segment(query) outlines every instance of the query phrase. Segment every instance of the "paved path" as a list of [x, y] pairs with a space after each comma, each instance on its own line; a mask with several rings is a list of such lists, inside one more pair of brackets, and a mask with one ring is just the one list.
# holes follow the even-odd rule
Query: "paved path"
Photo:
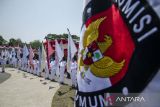
[[[51, 107], [51, 105], [52, 99], [55, 93], [59, 88], [60, 87], [58, 83], [56, 82], [52, 82], [43, 78], [38, 77], [28, 73], [21, 71], [19, 71], [13, 68], [7, 68], [6, 71], [7, 74], [11, 74], [11, 76], [4, 81], [0, 83], [0, 107]], [[0, 73], [0, 78], [1, 78], [3, 74], [4, 77], [4, 74]]]

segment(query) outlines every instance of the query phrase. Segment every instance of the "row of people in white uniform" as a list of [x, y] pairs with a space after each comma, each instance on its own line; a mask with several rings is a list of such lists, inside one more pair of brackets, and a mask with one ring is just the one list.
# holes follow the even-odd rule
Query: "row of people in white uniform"
[[5, 55], [1, 56], [0, 57], [0, 62], [2, 66], [2, 68], [1, 72], [5, 72], [5, 66], [7, 63], [8, 61], [8, 64], [12, 65], [13, 67], [17, 67], [17, 58], [10, 58]]
[[0, 61], [2, 66], [1, 72], [4, 73], [5, 71], [6, 60], [5, 56], [1, 56], [3, 57], [0, 56]]
[[[50, 70], [48, 69], [47, 60], [46, 63], [44, 71], [45, 73], [45, 78], [47, 78], [51, 80], [55, 81], [55, 78], [56, 76], [59, 77], [59, 82], [63, 84], [64, 82], [64, 77], [66, 66], [66, 62], [63, 58], [62, 62], [61, 60], [58, 67], [55, 60], [52, 60], [50, 63]], [[31, 63], [30, 64], [29, 59], [27, 63], [24, 63], [21, 58], [18, 62], [18, 69], [20, 69], [36, 75], [41, 76], [42, 76], [41, 74], [39, 61], [37, 59], [33, 60], [33, 63]], [[77, 84], [76, 80], [77, 68], [77, 62], [73, 60], [71, 64], [71, 69], [70, 74], [72, 82], [72, 86], [76, 87], [76, 82]]]
[[29, 60], [27, 62], [23, 61], [22, 60], [24, 59], [19, 59], [18, 62], [18, 69], [23, 70], [30, 73], [40, 76], [40, 74], [39, 61], [37, 59], [33, 60], [32, 64]]
[[[58, 76], [59, 76], [59, 82], [63, 84], [64, 82], [64, 77], [66, 66], [66, 61], [63, 59], [59, 64], [59, 65], [58, 67], [55, 61], [56, 60], [51, 61], [51, 65], [50, 63], [51, 67], [51, 78], [49, 79], [54, 80], [55, 79], [55, 75]], [[77, 63], [74, 59], [71, 64], [71, 69], [70, 74], [72, 82], [72, 86], [75, 87], [76, 87], [77, 81], [76, 83], [77, 79], [76, 81], [77, 67]]]

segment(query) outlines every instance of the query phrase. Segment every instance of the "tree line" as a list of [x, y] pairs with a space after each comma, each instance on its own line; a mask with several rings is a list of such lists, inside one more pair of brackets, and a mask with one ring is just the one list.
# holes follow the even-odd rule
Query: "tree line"
[[[15, 39], [17, 38], [10, 38], [9, 41], [5, 40], [1, 34], [0, 36], [0, 46], [5, 46], [3, 45], [7, 46], [11, 46], [14, 47], [18, 46], [22, 47], [25, 45], [23, 44], [32, 45], [30, 46], [34, 49], [38, 49], [41, 45], [42, 42], [39, 40], [34, 40], [28, 43], [24, 43], [20, 38]], [[67, 40], [68, 36], [69, 35], [64, 33], [62, 34], [49, 34], [44, 38], [47, 39], [52, 40], [59, 39], [63, 39]], [[80, 38], [76, 35], [71, 35], [74, 41], [77, 42], [78, 42]]]
[[25, 45], [23, 44], [32, 45], [30, 46], [34, 49], [38, 49], [39, 47], [40, 45], [41, 47], [41, 44], [40, 40], [34, 40], [28, 43], [24, 43], [20, 38], [15, 39], [17, 38], [10, 38], [9, 41], [5, 40], [1, 34], [0, 37], [0, 46], [7, 46], [18, 47], [16, 46], [22, 47]]
[[[49, 39], [49, 40], [62, 39], [67, 39], [68, 38], [68, 34], [64, 33], [62, 34], [48, 34], [45, 38]], [[81, 38], [76, 35], [71, 35], [73, 40], [77, 42], [80, 40], [80, 39]]]

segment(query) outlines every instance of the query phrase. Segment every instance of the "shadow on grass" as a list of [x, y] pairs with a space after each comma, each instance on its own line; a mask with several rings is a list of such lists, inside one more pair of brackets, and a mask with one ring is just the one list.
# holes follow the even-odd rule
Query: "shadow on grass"
[[56, 87], [50, 86], [49, 85], [49, 90], [54, 88]]
[[41, 83], [44, 85], [45, 85], [49, 84], [46, 82]]
[[67, 93], [72, 90], [71, 86], [68, 90], [69, 91], [62, 92], [64, 91], [59, 90], [61, 91], [58, 91], [58, 95], [61, 96]]
[[70, 97], [71, 100], [74, 101], [74, 97]]
[[74, 103], [75, 89], [74, 89], [67, 85], [62, 85], [58, 90], [53, 97], [52, 102], [52, 103], [51, 107], [73, 107]]
[[0, 85], [2, 83], [11, 77], [11, 74], [4, 72], [6, 73], [1, 73], [0, 71]]

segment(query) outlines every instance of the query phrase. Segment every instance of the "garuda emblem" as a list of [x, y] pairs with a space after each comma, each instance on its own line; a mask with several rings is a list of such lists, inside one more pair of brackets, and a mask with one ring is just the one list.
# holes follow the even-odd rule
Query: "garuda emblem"
[[[79, 60], [79, 71], [81, 71], [81, 66], [83, 66], [86, 72], [90, 67], [90, 70], [93, 74], [94, 75], [101, 78], [105, 78], [113, 76], [116, 74], [123, 68], [125, 62], [124, 58], [122, 61], [118, 62], [113, 59], [109, 56], [105, 56], [103, 53], [107, 51], [113, 43], [112, 38], [111, 36], [107, 35], [105, 35], [104, 42], [101, 42], [97, 40], [99, 35], [99, 27], [102, 22], [107, 18], [105, 17], [96, 20], [89, 25], [86, 30], [84, 34], [83, 43], [83, 49], [81, 51], [81, 56]], [[82, 73], [84, 73], [83, 75], [84, 77], [85, 72]]]

